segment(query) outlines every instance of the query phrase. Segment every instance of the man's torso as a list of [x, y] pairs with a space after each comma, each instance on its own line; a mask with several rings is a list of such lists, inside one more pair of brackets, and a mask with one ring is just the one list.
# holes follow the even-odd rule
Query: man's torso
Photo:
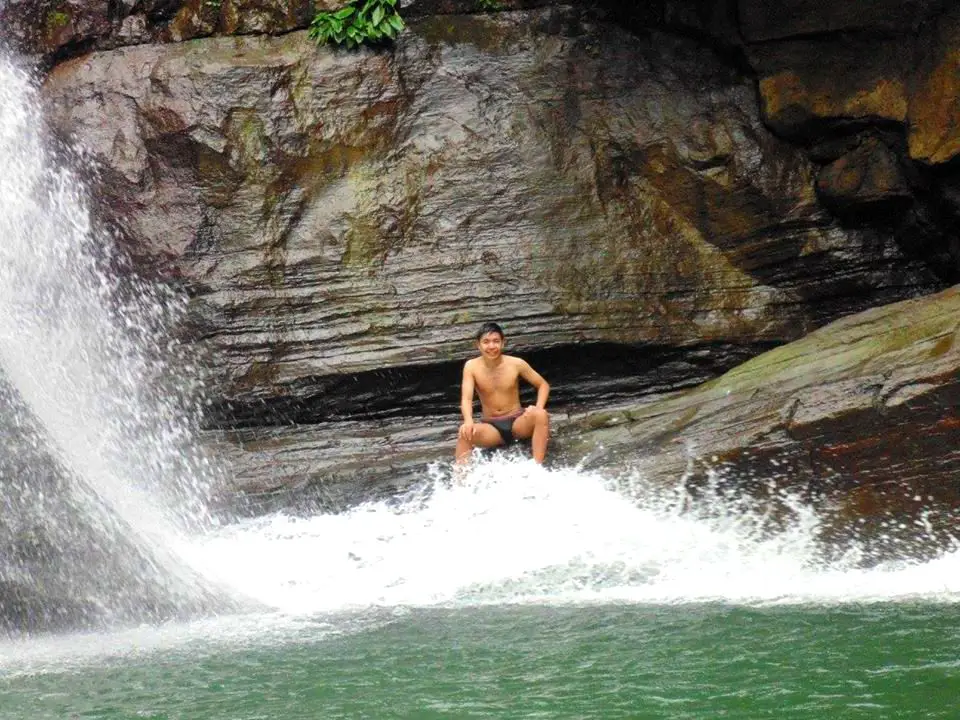
[[511, 356], [501, 356], [502, 362], [491, 368], [479, 358], [471, 361], [471, 371], [474, 379], [476, 390], [480, 398], [483, 417], [487, 417], [507, 415], [520, 409], [519, 386], [520, 360]]

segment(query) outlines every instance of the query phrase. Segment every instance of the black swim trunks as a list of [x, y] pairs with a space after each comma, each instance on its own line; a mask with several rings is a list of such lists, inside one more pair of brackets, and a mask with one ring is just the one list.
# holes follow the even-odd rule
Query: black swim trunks
[[502, 416], [494, 416], [486, 418], [482, 421], [495, 427], [502, 437], [504, 445], [508, 446], [514, 443], [516, 440], [513, 435], [512, 430], [514, 422], [524, 413], [522, 409], [508, 415]]

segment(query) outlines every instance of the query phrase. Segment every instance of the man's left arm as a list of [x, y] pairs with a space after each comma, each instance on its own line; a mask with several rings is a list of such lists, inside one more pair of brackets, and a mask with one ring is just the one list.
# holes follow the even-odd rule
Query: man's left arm
[[549, 396], [550, 388], [549, 383], [525, 361], [521, 361], [519, 369], [519, 373], [522, 378], [537, 389], [537, 396], [536, 407], [544, 410]]

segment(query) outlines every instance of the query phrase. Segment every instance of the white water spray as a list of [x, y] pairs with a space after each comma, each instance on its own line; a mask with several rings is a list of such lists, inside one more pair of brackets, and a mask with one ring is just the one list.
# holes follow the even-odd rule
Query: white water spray
[[825, 563], [818, 544], [818, 513], [798, 502], [792, 517], [772, 530], [763, 511], [745, 513], [741, 504], [724, 505], [722, 497], [710, 498], [709, 519], [692, 508], [681, 488], [674, 494], [648, 493], [639, 479], [632, 491], [575, 468], [547, 470], [527, 460], [497, 458], [476, 464], [460, 486], [442, 477], [425, 478], [420, 492], [401, 502], [375, 502], [344, 513], [299, 518], [281, 514], [241, 522], [193, 537], [185, 551], [192, 563], [233, 589], [262, 603], [256, 613], [93, 636], [73, 635], [35, 641], [5, 654], [0, 642], [0, 672], [38, 672], [119, 657], [195, 647], [207, 649], [230, 645], [297, 643], [373, 627], [416, 608], [444, 607], [463, 610], [490, 605], [729, 604], [760, 606], [775, 604], [828, 604], [913, 601], [948, 603], [960, 602], [960, 554], [950, 551], [934, 561], [898, 561], [863, 569], [855, 552]]
[[952, 602], [960, 598], [960, 572], [943, 573], [944, 568], [960, 569], [960, 556], [952, 553], [930, 564], [905, 560], [863, 569], [855, 546], [839, 558], [824, 561], [818, 533], [820, 520], [813, 508], [796, 501], [791, 516], [772, 527], [767, 515], [717, 497], [698, 500], [709, 505], [710, 513], [698, 513], [682, 489], [673, 494], [648, 493], [639, 482], [631, 492], [575, 468], [548, 470], [524, 460], [495, 459], [476, 464], [462, 486], [437, 481], [424, 487], [424, 495], [400, 503], [371, 503], [342, 514], [300, 518], [276, 515], [231, 526], [196, 542], [194, 562], [220, 575], [222, 581], [270, 606], [292, 615], [342, 611], [374, 606], [469, 606], [494, 604], [679, 603], [712, 601], [744, 603], [797, 602], [857, 602], [920, 597]]

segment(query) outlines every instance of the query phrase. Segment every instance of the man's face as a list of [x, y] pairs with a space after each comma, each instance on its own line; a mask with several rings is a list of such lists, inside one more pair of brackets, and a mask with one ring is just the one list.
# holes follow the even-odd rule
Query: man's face
[[500, 356], [503, 348], [503, 338], [499, 333], [493, 332], [489, 332], [480, 337], [478, 344], [481, 354], [488, 359], [495, 359]]

